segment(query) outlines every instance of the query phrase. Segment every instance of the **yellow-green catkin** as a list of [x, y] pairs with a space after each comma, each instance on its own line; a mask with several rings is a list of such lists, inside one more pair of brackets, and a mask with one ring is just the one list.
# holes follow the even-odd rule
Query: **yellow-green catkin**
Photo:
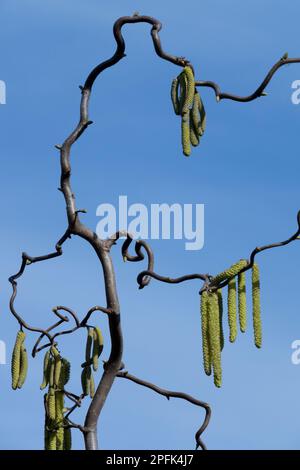
[[195, 90], [194, 100], [192, 109], [190, 113], [190, 117], [191, 123], [192, 123], [195, 130], [197, 136], [200, 137], [204, 134], [203, 133], [201, 125], [201, 120], [199, 110], [200, 94], [196, 91]]
[[180, 115], [180, 107], [179, 103], [178, 94], [179, 81], [176, 77], [172, 82], [171, 89], [171, 98], [175, 114], [178, 115]]
[[26, 349], [23, 342], [21, 346], [20, 359], [20, 372], [18, 382], [18, 388], [21, 389], [26, 380], [28, 368], [28, 358]]
[[61, 364], [61, 370], [58, 384], [58, 388], [62, 391], [64, 387], [68, 382], [70, 378], [70, 363], [67, 359], [63, 358], [62, 357]]
[[91, 398], [93, 398], [95, 394], [95, 384], [93, 374], [90, 368], [90, 388], [89, 393]]
[[215, 292], [208, 294], [208, 320], [209, 330], [210, 352], [211, 360], [213, 368], [214, 378], [214, 383], [217, 387], [221, 387], [222, 381], [221, 355], [220, 340], [220, 332], [219, 309], [218, 294]]
[[192, 108], [194, 99], [195, 89], [195, 83], [193, 71], [191, 67], [189, 66], [185, 66], [182, 73], [183, 74], [186, 81], [186, 92], [185, 101], [183, 105], [182, 112], [182, 114], [189, 111]]
[[12, 387], [15, 391], [17, 388], [20, 375], [21, 359], [21, 352], [22, 346], [26, 336], [24, 332], [20, 330], [17, 334], [17, 335], [12, 355], [11, 366], [12, 383]]
[[49, 363], [49, 387], [54, 387], [54, 376], [55, 366], [55, 362], [50, 356]]
[[200, 127], [203, 135], [204, 131], [205, 133], [206, 125], [206, 114], [204, 106], [201, 98], [199, 94], [199, 99], [197, 102], [200, 115]]
[[247, 266], [248, 262], [247, 261], [243, 259], [233, 265], [228, 269], [222, 272], [217, 275], [212, 279], [212, 283], [213, 285], [217, 285], [226, 280], [229, 278], [236, 276], [239, 272], [240, 270]]
[[46, 446], [47, 444], [46, 450], [57, 450], [56, 443], [57, 445], [56, 436], [56, 432], [54, 431], [48, 431], [47, 440]]
[[93, 341], [94, 335], [93, 330], [94, 332], [93, 328], [89, 327], [87, 330], [87, 339], [86, 344], [85, 359], [87, 363], [89, 363], [91, 359], [91, 353]]
[[51, 361], [50, 360], [50, 350], [48, 350], [45, 354], [44, 358], [43, 367], [43, 380], [41, 386], [40, 384], [40, 389], [43, 390], [47, 386], [49, 382], [50, 368]]
[[262, 331], [261, 318], [260, 295], [260, 277], [258, 264], [254, 263], [252, 269], [252, 297], [253, 317], [254, 339], [256, 347], [259, 348], [262, 346]]
[[62, 368], [62, 359], [60, 355], [58, 355], [57, 357], [56, 355], [54, 362], [55, 362], [54, 371], [54, 386], [57, 388], [59, 388], [61, 372]]
[[60, 391], [56, 391], [55, 396], [56, 410], [56, 414], [55, 425], [57, 426], [56, 437], [56, 449], [59, 450], [64, 450], [64, 426], [63, 428], [64, 420], [63, 412], [64, 406], [64, 393]]
[[246, 330], [247, 317], [246, 296], [246, 277], [245, 272], [243, 272], [238, 274], [238, 305], [239, 319], [240, 331], [244, 333]]
[[202, 348], [203, 360], [204, 370], [207, 376], [211, 376], [211, 368], [210, 349], [209, 338], [208, 315], [208, 294], [205, 290], [201, 296], [201, 318], [202, 340]]
[[93, 349], [92, 353], [93, 369], [95, 371], [97, 371], [98, 367], [98, 359], [102, 352], [103, 348], [103, 343], [104, 345], [102, 333], [99, 327], [95, 327], [93, 331]]
[[47, 429], [47, 425], [45, 422], [44, 431], [44, 449], [46, 450], [50, 450], [49, 447], [50, 447], [49, 442], [49, 430]]
[[56, 391], [55, 394], [55, 400], [56, 418], [56, 423], [58, 426], [63, 424], [63, 420], [64, 400], [64, 392], [60, 391]]
[[191, 146], [190, 123], [190, 111], [193, 105], [195, 90], [195, 86], [194, 75], [191, 67], [185, 66], [183, 70], [179, 77], [180, 89], [181, 93], [180, 100], [180, 110], [182, 118], [181, 125], [182, 141], [183, 154], [188, 157], [191, 153]]
[[[64, 450], [68, 451], [71, 450], [72, 446], [72, 439], [71, 428], [66, 428], [65, 426], [64, 431]], [[65, 424], [67, 424], [66, 421]]]
[[219, 313], [220, 332], [220, 345], [221, 351], [223, 350], [224, 346], [224, 340], [223, 321], [223, 303], [222, 290], [220, 289], [218, 289], [217, 293], [218, 297]]
[[181, 125], [181, 130], [182, 146], [183, 152], [185, 156], [190, 156], [191, 152], [190, 130], [189, 114], [190, 113], [186, 113], [182, 116]]
[[236, 300], [236, 280], [237, 279], [233, 278], [229, 281], [228, 286], [228, 313], [229, 335], [229, 339], [232, 343], [236, 340], [237, 334], [237, 321]]
[[193, 123], [190, 117], [190, 141], [192, 145], [193, 146], [195, 147], [199, 145], [199, 138], [195, 131]]
[[55, 392], [54, 388], [50, 387], [47, 396], [47, 404], [48, 416], [51, 422], [54, 422], [56, 419], [56, 407]]
[[90, 383], [91, 371], [89, 366], [85, 366], [87, 367], [84, 367], [82, 372], [81, 377], [82, 390], [84, 394], [86, 396], [90, 394]]

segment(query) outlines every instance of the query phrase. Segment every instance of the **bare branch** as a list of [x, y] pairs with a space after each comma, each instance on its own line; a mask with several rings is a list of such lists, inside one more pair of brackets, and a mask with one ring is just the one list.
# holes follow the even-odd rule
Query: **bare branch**
[[206, 447], [202, 441], [201, 436], [207, 427], [209, 423], [211, 415], [211, 410], [210, 406], [206, 403], [195, 398], [185, 393], [172, 391], [161, 388], [149, 382], [140, 379], [130, 374], [126, 371], [121, 371], [117, 373], [117, 377], [124, 378], [129, 380], [137, 384], [148, 388], [165, 397], [169, 400], [171, 398], [179, 398], [187, 401], [197, 406], [201, 407], [205, 409], [205, 417], [203, 423], [195, 435], [196, 445], [196, 450], [200, 447], [201, 449], [206, 450]]
[[[248, 264], [238, 272], [241, 273], [251, 269], [254, 263], [256, 255], [264, 251], [275, 248], [285, 246], [298, 239], [298, 237], [300, 234], [300, 210], [297, 215], [297, 219], [298, 227], [297, 231], [290, 237], [283, 241], [266, 245], [259, 247], [257, 247], [251, 252]], [[229, 283], [231, 278], [229, 278], [218, 285], [214, 285], [212, 276], [210, 276], [210, 281], [206, 282], [206, 283], [201, 290], [200, 295], [204, 290], [208, 289], [212, 291], [222, 288]]]
[[159, 281], [170, 284], [177, 284], [191, 280], [200, 279], [198, 280], [206, 281], [210, 278], [208, 274], [198, 274], [200, 273], [184, 275], [180, 277], [176, 278], [173, 278], [162, 276], [154, 272], [146, 270], [147, 271], [142, 271], [137, 277], [137, 282], [139, 285], [139, 289], [142, 289], [144, 287], [143, 282], [144, 277], [147, 276], [151, 277]]
[[247, 96], [242, 97], [237, 95], [226, 93], [221, 92], [219, 85], [214, 82], [210, 81], [196, 81], [195, 85], [199, 87], [208, 87], [213, 89], [215, 93], [217, 101], [219, 101], [223, 99], [227, 99], [239, 102], [249, 102], [254, 100], [265, 95], [264, 91], [278, 69], [285, 65], [296, 63], [300, 63], [300, 58], [288, 58], [288, 54], [284, 54], [273, 66], [257, 89], [251, 94]]

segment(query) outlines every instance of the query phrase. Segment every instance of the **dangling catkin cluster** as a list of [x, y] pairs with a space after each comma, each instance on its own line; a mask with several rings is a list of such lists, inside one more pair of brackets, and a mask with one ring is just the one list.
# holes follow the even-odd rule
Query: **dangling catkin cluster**
[[[239, 326], [242, 333], [246, 331], [246, 279], [245, 272], [241, 272], [248, 264], [247, 260], [241, 260], [233, 265], [227, 270], [211, 279], [210, 286], [218, 290], [208, 290], [202, 291], [201, 298], [201, 318], [203, 358], [204, 370], [207, 375], [211, 375], [213, 370], [214, 382], [217, 387], [221, 386], [222, 379], [221, 354], [224, 344], [224, 338], [222, 321], [223, 315], [223, 311], [222, 290], [217, 288], [221, 282], [228, 281], [228, 289], [227, 304], [229, 331], [229, 342], [235, 342], [237, 335], [237, 305], [238, 309]], [[259, 270], [258, 265], [254, 263], [252, 269], [252, 297], [254, 337], [255, 345], [260, 349], [262, 342], [260, 300], [260, 289]]]
[[17, 334], [17, 335], [12, 355], [11, 366], [12, 384], [12, 388], [15, 390], [22, 387], [26, 379], [28, 368], [28, 361], [27, 352], [24, 343], [26, 335], [21, 329]]
[[101, 331], [98, 327], [87, 327], [87, 338], [85, 356], [85, 361], [82, 372], [81, 377], [82, 389], [85, 396], [90, 395], [91, 398], [93, 398], [95, 393], [95, 385], [92, 370], [97, 371], [98, 367], [98, 359], [102, 352], [103, 348], [103, 337]]
[[45, 396], [45, 406], [46, 410], [45, 423], [45, 450], [71, 450], [72, 440], [71, 433], [71, 429], [67, 427], [68, 423], [64, 416], [66, 410], [64, 406], [64, 388], [70, 377], [70, 364], [68, 360], [62, 357], [54, 344], [46, 353], [44, 358], [43, 381], [40, 387], [42, 390], [48, 385], [48, 392]]
[[216, 292], [211, 293], [207, 292], [203, 292], [201, 299], [202, 331], [202, 337], [204, 368], [206, 374], [211, 375], [212, 370], [214, 375], [214, 382], [217, 387], [221, 386], [222, 377], [221, 360], [221, 335], [219, 297]]
[[191, 153], [191, 146], [198, 146], [200, 142], [200, 139], [205, 130], [206, 124], [206, 116], [204, 107], [200, 96], [195, 87], [194, 73], [190, 66], [186, 66], [178, 77], [172, 81], [171, 90], [171, 97], [175, 114], [180, 115], [182, 119], [181, 122], [182, 144], [183, 152], [185, 156], [189, 156]]

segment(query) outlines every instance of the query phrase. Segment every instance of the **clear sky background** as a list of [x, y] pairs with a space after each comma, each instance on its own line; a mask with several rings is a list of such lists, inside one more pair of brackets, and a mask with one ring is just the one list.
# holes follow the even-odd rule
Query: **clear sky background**
[[[97, 222], [96, 209], [101, 202], [117, 203], [119, 195], [128, 195], [128, 203], [205, 203], [205, 247], [200, 251], [186, 251], [183, 241], [153, 240], [157, 273], [174, 276], [195, 272], [217, 273], [240, 258], [247, 257], [255, 246], [285, 239], [297, 230], [296, 215], [300, 207], [299, 169], [299, 139], [300, 107], [291, 103], [291, 83], [300, 77], [300, 64], [281, 68], [268, 87], [268, 97], [246, 104], [223, 101], [217, 104], [211, 89], [201, 91], [207, 112], [207, 131], [200, 145], [188, 160], [182, 155], [180, 143], [180, 122], [173, 112], [169, 96], [170, 82], [180, 71], [175, 66], [158, 58], [154, 52], [148, 24], [124, 27], [128, 57], [99, 77], [90, 104], [94, 123], [74, 147], [72, 156], [73, 182], [78, 206], [90, 211], [82, 219], [95, 230]], [[161, 38], [164, 49], [172, 54], [187, 56], [194, 65], [197, 78], [216, 81], [224, 91], [245, 95], [254, 91], [272, 65], [288, 50], [291, 57], [300, 56], [299, 27], [300, 6], [298, 1], [268, 0], [237, 1], [231, 0], [189, 1], [185, 7], [180, 1], [86, 0], [0, 0], [0, 79], [7, 83], [7, 105], [0, 106], [1, 204], [0, 282], [1, 294], [0, 338], [6, 342], [9, 360], [18, 324], [9, 314], [8, 303], [11, 290], [6, 278], [19, 270], [22, 250], [36, 256], [49, 252], [66, 228], [64, 200], [58, 191], [60, 167], [55, 144], [61, 143], [77, 122], [80, 95], [78, 87], [97, 63], [111, 56], [115, 48], [111, 25], [117, 18], [137, 11], [157, 17], [163, 24]], [[198, 283], [194, 281], [177, 287], [153, 281], [148, 288], [138, 292], [135, 276], [146, 265], [122, 262], [119, 245], [113, 249], [121, 306], [125, 345], [124, 362], [131, 373], [164, 387], [187, 392], [212, 404], [212, 421], [203, 437], [209, 449], [300, 449], [300, 367], [291, 363], [291, 342], [300, 338], [299, 244], [290, 245], [258, 256], [262, 280], [263, 349], [254, 348], [250, 319], [248, 332], [231, 345], [227, 339], [223, 354], [223, 387], [217, 390], [202, 368]], [[102, 414], [99, 431], [100, 447], [106, 449], [193, 449], [195, 433], [203, 419], [203, 411], [189, 404], [175, 399], [169, 401], [125, 380], [117, 379]], [[37, 325], [49, 325], [53, 318], [51, 308], [56, 305], [70, 306], [81, 316], [94, 304], [105, 305], [101, 269], [91, 249], [78, 238], [65, 244], [63, 257], [29, 267], [19, 285], [18, 310], [28, 321]], [[0, 366], [0, 449], [43, 449], [43, 394], [39, 389], [43, 361], [41, 356], [30, 362], [29, 376], [23, 390], [14, 392], [10, 388], [10, 365]], [[59, 342], [62, 354], [72, 360], [73, 371], [70, 389], [80, 392], [80, 364], [84, 356], [85, 336], [83, 332]], [[105, 316], [95, 317], [107, 338], [103, 358], [108, 358], [110, 347]], [[81, 433], [74, 431], [74, 448], [83, 449]], [[82, 423], [87, 404], [72, 419]], [[27, 334], [28, 350], [37, 336]]]

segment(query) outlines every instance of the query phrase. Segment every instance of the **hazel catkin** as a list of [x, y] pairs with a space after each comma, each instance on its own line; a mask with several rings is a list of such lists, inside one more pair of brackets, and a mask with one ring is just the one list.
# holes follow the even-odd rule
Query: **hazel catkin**
[[256, 348], [261, 348], [262, 344], [262, 334], [261, 317], [260, 294], [260, 276], [258, 264], [254, 263], [252, 269], [252, 299], [253, 315], [253, 319], [254, 339]]

